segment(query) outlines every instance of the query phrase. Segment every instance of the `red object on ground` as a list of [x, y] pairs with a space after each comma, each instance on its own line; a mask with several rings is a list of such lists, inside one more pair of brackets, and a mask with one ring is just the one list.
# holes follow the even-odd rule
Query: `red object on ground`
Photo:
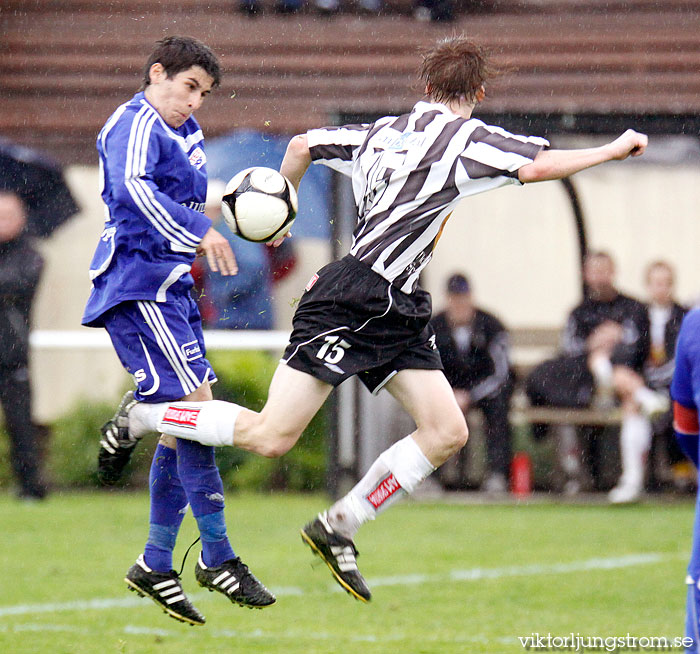
[[511, 490], [514, 495], [518, 497], [525, 497], [530, 495], [532, 491], [532, 465], [531, 460], [528, 454], [523, 452], [519, 452], [515, 454], [511, 463]]

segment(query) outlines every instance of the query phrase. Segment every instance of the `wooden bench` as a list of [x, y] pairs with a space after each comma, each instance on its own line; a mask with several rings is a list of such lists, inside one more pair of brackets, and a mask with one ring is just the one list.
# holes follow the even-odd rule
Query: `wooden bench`
[[549, 425], [600, 426], [615, 426], [620, 424], [622, 414], [618, 406], [608, 409], [591, 408], [535, 407], [530, 405], [524, 390], [525, 381], [530, 371], [539, 363], [556, 355], [560, 339], [560, 330], [548, 328], [524, 328], [510, 331], [511, 346], [511, 356], [516, 376], [516, 387], [511, 404], [510, 417], [511, 424], [516, 425], [545, 424]]

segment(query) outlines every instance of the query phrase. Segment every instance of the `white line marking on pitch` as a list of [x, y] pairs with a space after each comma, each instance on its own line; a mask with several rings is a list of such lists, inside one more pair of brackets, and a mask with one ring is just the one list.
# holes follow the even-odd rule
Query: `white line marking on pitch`
[[[634, 566], [654, 564], [669, 560], [680, 559], [685, 555], [665, 555], [658, 553], [644, 553], [608, 558], [596, 558], [565, 563], [537, 564], [491, 568], [475, 568], [463, 570], [453, 570], [446, 574], [424, 575], [416, 574], [374, 578], [368, 580], [370, 587], [435, 583], [470, 581], [520, 576], [534, 576], [552, 574], [563, 574], [586, 571], [627, 568]], [[115, 608], [128, 608], [142, 606], [143, 599], [135, 597], [82, 600], [57, 603], [28, 604], [0, 607], [0, 617], [35, 614], [93, 610], [107, 610]], [[279, 596], [301, 596], [307, 593], [302, 589], [295, 587], [287, 587], [272, 590]], [[209, 597], [208, 593], [190, 594], [191, 599]], [[332, 591], [342, 591], [337, 585], [332, 585]]]
[[636, 554], [604, 559], [600, 558], [564, 563], [538, 564], [492, 568], [474, 568], [466, 570], [453, 570], [449, 574], [423, 575], [410, 575], [375, 578], [367, 581], [371, 588], [375, 587], [397, 585], [412, 585], [450, 581], [473, 581], [487, 579], [498, 579], [506, 577], [525, 576], [534, 576], [550, 574], [563, 574], [583, 571], [626, 568], [632, 566], [655, 564], [675, 557], [664, 556], [658, 553]]

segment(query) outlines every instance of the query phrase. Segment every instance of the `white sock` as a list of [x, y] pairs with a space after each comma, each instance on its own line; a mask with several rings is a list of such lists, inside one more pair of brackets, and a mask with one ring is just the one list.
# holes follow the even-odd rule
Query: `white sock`
[[376, 518], [377, 513], [384, 510], [408, 493], [412, 493], [424, 479], [428, 477], [435, 469], [411, 436], [407, 436], [383, 452], [353, 489], [330, 508], [327, 513], [328, 520], [332, 527], [344, 536], [352, 538], [361, 525]]
[[613, 368], [612, 364], [608, 358], [604, 356], [593, 356], [590, 362], [591, 371], [595, 379], [597, 385], [600, 389], [604, 390], [612, 388], [613, 382]]
[[232, 403], [215, 400], [199, 402], [177, 402], [152, 404], [140, 403], [133, 407], [129, 413], [129, 430], [131, 434], [138, 437], [148, 432], [158, 432], [168, 435], [198, 442], [205, 445], [216, 446], [233, 445], [235, 421], [242, 407]]
[[622, 475], [620, 479], [620, 485], [631, 485], [641, 490], [644, 480], [644, 471], [646, 456], [650, 448], [652, 431], [650, 421], [646, 416], [639, 414], [633, 414], [624, 416], [620, 433], [620, 445], [622, 465]]

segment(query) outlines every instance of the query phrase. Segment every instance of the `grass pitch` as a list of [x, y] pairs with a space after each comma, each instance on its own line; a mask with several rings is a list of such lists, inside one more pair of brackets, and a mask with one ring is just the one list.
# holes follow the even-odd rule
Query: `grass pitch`
[[[13, 654], [147, 654], [260, 652], [266, 654], [433, 654], [524, 652], [517, 637], [538, 634], [597, 636], [682, 636], [685, 594], [684, 573], [690, 542], [693, 508], [692, 502], [621, 507], [546, 504], [512, 505], [472, 505], [404, 502], [362, 529], [357, 540], [360, 568], [373, 589], [373, 600], [368, 606], [353, 600], [335, 585], [328, 570], [301, 542], [298, 528], [328, 503], [322, 496], [230, 495], [226, 512], [234, 549], [278, 598], [277, 604], [262, 611], [247, 611], [197, 587], [193, 574], [198, 548], [190, 553], [183, 575], [183, 587], [208, 620], [205, 627], [187, 627], [167, 617], [150, 601], [127, 592], [122, 577], [141, 550], [147, 534], [148, 499], [145, 493], [57, 493], [42, 504], [23, 504], [1, 495], [0, 653]], [[186, 547], [197, 535], [193, 518], [185, 518], [175, 558], [178, 569]]]

